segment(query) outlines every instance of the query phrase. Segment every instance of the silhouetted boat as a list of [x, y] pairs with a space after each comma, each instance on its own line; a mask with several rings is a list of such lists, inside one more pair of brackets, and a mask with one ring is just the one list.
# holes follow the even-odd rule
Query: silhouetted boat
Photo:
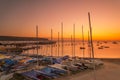
[[85, 49], [85, 47], [80, 47], [80, 49]]
[[111, 48], [108, 46], [104, 46], [104, 48]]
[[119, 44], [115, 41], [111, 42], [114, 44]]
[[98, 47], [98, 49], [103, 49], [103, 46], [99, 46], [101, 47]]

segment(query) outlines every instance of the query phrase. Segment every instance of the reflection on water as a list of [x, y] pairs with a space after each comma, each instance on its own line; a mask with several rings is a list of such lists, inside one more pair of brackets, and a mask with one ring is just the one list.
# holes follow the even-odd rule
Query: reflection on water
[[[119, 42], [116, 44], [115, 44], [112, 42], [100, 42], [98, 45], [98, 42], [94, 42], [94, 47], [95, 57], [98, 58], [120, 58], [120, 42]], [[63, 51], [65, 56], [66, 55], [72, 56], [73, 52], [73, 49], [71, 45], [71, 42], [64, 42], [64, 51]], [[51, 45], [46, 45], [42, 45], [40, 49], [39, 50], [39, 54], [44, 55], [48, 55], [50, 56], [51, 54]], [[79, 48], [83, 45], [82, 44], [81, 42], [76, 42], [75, 45], [75, 55], [81, 57], [83, 57], [83, 53], [82, 49]], [[90, 50], [89, 50], [87, 42], [85, 42], [85, 47], [84, 51], [85, 53], [85, 57], [89, 57], [90, 56], [89, 52], [90, 54]], [[53, 50], [52, 53], [53, 51], [52, 55], [57, 56], [58, 56], [58, 47], [57, 43], [54, 45], [52, 45], [53, 46]], [[31, 50], [23, 52], [25, 54], [36, 54], [36, 50], [34, 49]], [[62, 52], [61, 54], [61, 43], [59, 46], [59, 54], [61, 57]], [[99, 47], [102, 47], [102, 49], [97, 48]]]

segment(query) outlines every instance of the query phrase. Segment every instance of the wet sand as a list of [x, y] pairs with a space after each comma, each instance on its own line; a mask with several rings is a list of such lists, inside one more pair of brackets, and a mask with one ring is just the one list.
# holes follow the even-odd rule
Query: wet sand
[[116, 60], [104, 59], [103, 62], [104, 60], [104, 65], [101, 67], [95, 70], [95, 72], [92, 70], [88, 70], [81, 72], [80, 72], [76, 74], [65, 76], [64, 76], [60, 78], [54, 80], [120, 80], [120, 59]]

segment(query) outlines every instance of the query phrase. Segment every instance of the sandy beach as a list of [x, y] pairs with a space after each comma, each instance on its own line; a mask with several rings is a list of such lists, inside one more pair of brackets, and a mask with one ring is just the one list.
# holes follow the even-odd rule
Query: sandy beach
[[85, 71], [72, 75], [64, 76], [58, 79], [54, 79], [57, 80], [95, 80], [96, 77], [96, 80], [120, 80], [120, 59], [118, 60], [102, 60], [104, 61], [104, 65], [101, 67], [97, 69], [96, 68], [95, 75], [93, 71], [94, 70], [89, 70]]

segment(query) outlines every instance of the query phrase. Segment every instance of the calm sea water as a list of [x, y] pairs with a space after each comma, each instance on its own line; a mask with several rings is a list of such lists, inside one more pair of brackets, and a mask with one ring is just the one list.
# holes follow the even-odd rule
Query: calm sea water
[[[120, 58], [120, 42], [117, 42], [117, 44], [113, 44], [113, 43], [109, 41], [110, 42], [104, 43], [106, 42], [100, 42], [100, 43], [98, 47], [98, 42], [97, 44], [97, 42], [94, 42], [94, 56], [97, 58]], [[58, 56], [58, 46], [56, 42], [56, 44], [52, 46], [52, 52], [51, 49], [51, 45], [42, 45], [40, 49], [39, 50], [39, 54], [44, 55], [51, 55], [51, 51], [53, 56]], [[73, 45], [72, 47], [71, 42], [64, 42], [63, 51], [63, 55], [67, 55], [72, 56], [73, 52]], [[83, 57], [83, 50], [80, 49], [81, 45], [82, 47], [82, 42], [76, 42], [75, 45], [75, 56]], [[90, 57], [90, 48], [89, 50], [87, 42], [85, 42], [84, 57]], [[34, 49], [27, 51], [23, 52], [23, 54], [36, 54], [36, 49]], [[61, 48], [62, 50], [61, 46], [61, 42], [59, 45], [59, 54], [60, 56], [62, 55]], [[108, 46], [109, 48], [98, 49], [98, 48], [99, 46], [104, 46]]]

